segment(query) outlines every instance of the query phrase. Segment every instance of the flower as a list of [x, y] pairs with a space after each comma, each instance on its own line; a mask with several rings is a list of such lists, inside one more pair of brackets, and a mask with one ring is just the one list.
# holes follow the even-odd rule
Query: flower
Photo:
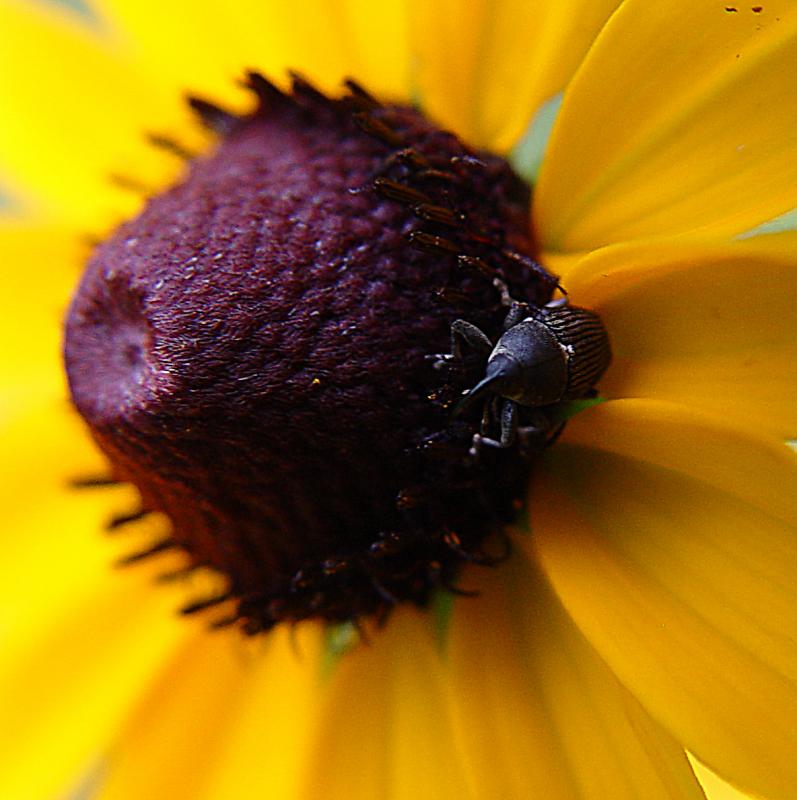
[[[0, 796], [46, 798], [76, 790], [97, 797], [646, 797], [701, 797], [684, 749], [724, 778], [763, 797], [789, 798], [797, 792], [795, 656], [795, 455], [783, 442], [795, 436], [797, 370], [794, 208], [797, 204], [793, 70], [797, 57], [797, 12], [784, 0], [760, 6], [699, 2], [602, 2], [442, 4], [281, 4], [238, 1], [222, 14], [213, 4], [97, 1], [93, 14], [7, 0], [0, 3], [0, 175], [13, 199], [0, 232], [7, 289], [3, 308], [5, 393], [3, 628]], [[109, 510], [131, 502], [126, 488], [102, 495], [64, 491], [63, 477], [94, 473], [102, 467], [67, 410], [55, 360], [59, 320], [85, 251], [78, 237], [133, 213], [136, 199], [104, 183], [109, 172], [125, 167], [145, 186], [161, 187], [178, 167], [138, 141], [147, 129], [175, 132], [191, 149], [205, 146], [179, 101], [184, 89], [235, 102], [232, 79], [253, 65], [274, 76], [295, 65], [330, 91], [349, 72], [380, 94], [418, 98], [427, 112], [474, 144], [514, 153], [519, 170], [533, 178], [545, 132], [556, 115], [535, 188], [533, 219], [543, 261], [559, 274], [575, 302], [599, 311], [612, 336], [615, 360], [600, 388], [607, 401], [576, 416], [538, 467], [529, 504], [530, 532], [515, 535], [516, 554], [500, 569], [465, 572], [480, 599], [457, 599], [450, 617], [401, 609], [372, 641], [322, 670], [323, 635], [311, 626], [247, 642], [172, 616], [180, 588], [153, 588], [148, 567], [120, 573], [106, 568], [120, 548], [95, 534]]]

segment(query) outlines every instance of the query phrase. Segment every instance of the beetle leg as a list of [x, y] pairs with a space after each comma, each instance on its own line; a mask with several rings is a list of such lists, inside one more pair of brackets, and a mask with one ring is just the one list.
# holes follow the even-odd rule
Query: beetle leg
[[504, 448], [505, 446], [498, 440], [485, 436], [480, 433], [473, 434], [472, 443], [468, 453], [473, 459], [478, 459], [482, 449], [485, 446], [497, 448]]
[[[480, 432], [474, 434], [469, 454], [472, 458], [478, 458], [482, 447], [486, 446], [503, 449], [513, 447], [518, 429], [517, 404], [510, 400], [503, 400], [498, 413], [494, 413], [491, 402], [485, 405]], [[500, 439], [494, 439], [484, 434], [489, 428], [490, 423], [496, 416], [500, 422]], [[500, 397], [494, 399], [500, 402]]]
[[493, 345], [487, 336], [476, 326], [462, 319], [456, 319], [451, 326], [451, 352], [444, 354], [434, 354], [426, 356], [427, 360], [432, 362], [435, 369], [442, 369], [454, 362], [462, 363], [480, 361], [486, 361], [493, 349]]
[[504, 281], [499, 278], [493, 278], [493, 284], [498, 291], [501, 297], [501, 303], [509, 309], [503, 324], [504, 333], [514, 326], [530, 313], [530, 308], [528, 304], [514, 299], [509, 293], [508, 285]]
[[518, 423], [517, 404], [511, 400], [505, 400], [502, 405], [500, 417], [501, 426], [500, 441], [500, 446], [503, 448], [511, 447], [515, 440], [518, 428]]
[[490, 340], [478, 327], [462, 319], [458, 319], [451, 324], [451, 342], [452, 356], [459, 360], [464, 360], [466, 348], [487, 359], [492, 351], [493, 346]]
[[519, 442], [519, 449], [524, 456], [533, 456], [538, 454], [550, 445], [561, 432], [565, 423], [557, 426], [552, 418], [540, 409], [531, 410], [530, 423], [516, 428]]
[[502, 305], [509, 307], [522, 303], [516, 300], [510, 295], [507, 283], [500, 278], [496, 277], [493, 280], [493, 284], [500, 295]]
[[482, 436], [486, 436], [491, 428], [494, 420], [498, 417], [498, 405], [500, 401], [500, 398], [493, 396], [486, 401], [483, 407], [482, 417], [479, 431]]
[[528, 304], [516, 302], [510, 308], [503, 323], [503, 331], [505, 332], [509, 330], [529, 315], [530, 311]]

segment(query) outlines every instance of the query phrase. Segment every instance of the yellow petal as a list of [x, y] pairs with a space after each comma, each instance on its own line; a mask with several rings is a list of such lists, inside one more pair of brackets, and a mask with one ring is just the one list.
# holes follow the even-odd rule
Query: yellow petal
[[178, 160], [147, 145], [144, 132], [166, 130], [190, 137], [193, 129], [178, 97], [168, 95], [155, 84], [148, 84], [115, 50], [112, 43], [73, 16], [48, 3], [46, 10], [33, 4], [2, 0], [0, 7], [0, 102], [3, 108], [3, 123], [0, 127], [0, 174], [39, 199], [44, 208], [60, 219], [85, 230], [118, 219], [140, 206], [141, 195], [112, 185], [112, 173], [137, 181], [148, 187], [159, 188], [179, 170]]
[[60, 357], [62, 324], [70, 294], [77, 280], [81, 261], [88, 256], [88, 248], [74, 232], [51, 226], [32, 224], [15, 224], [4, 219], [0, 224], [0, 278], [3, 290], [0, 300], [0, 372], [7, 383], [25, 386], [26, 377], [48, 372], [54, 380], [60, 381]]
[[610, 370], [600, 384], [600, 392], [607, 397], [647, 397], [677, 401], [685, 405], [739, 418], [740, 424], [769, 431], [783, 439], [797, 437], [797, 235], [768, 236], [724, 246], [695, 245], [684, 247], [647, 244], [606, 248], [583, 260], [563, 280], [574, 301], [597, 310], [611, 335], [614, 358]]
[[376, 4], [369, 0], [346, 0], [339, 5], [345, 10], [346, 43], [343, 50], [352, 58], [351, 73], [362, 80], [366, 86], [386, 98], [406, 102], [410, 99], [411, 87], [410, 47], [408, 25], [408, 16], [405, 0], [389, 0]]
[[429, 798], [544, 797], [551, 800], [597, 798], [702, 798], [682, 749], [657, 727], [607, 669], [578, 632], [535, 570], [519, 555], [500, 569], [468, 572], [461, 583], [480, 591], [480, 598], [457, 601], [445, 650], [436, 641], [430, 620], [409, 609], [400, 609], [369, 645], [345, 656], [338, 666], [330, 690], [304, 796], [308, 798]]
[[757, 439], [696, 411], [661, 402], [628, 400], [606, 403], [573, 419], [563, 440], [546, 457], [532, 503], [533, 544], [548, 575], [570, 614], [612, 669], [657, 720], [713, 771], [743, 788], [773, 798], [793, 798], [797, 779], [794, 750], [797, 739], [797, 650], [794, 639], [797, 621], [794, 575], [797, 568], [797, 455], [778, 442]]
[[475, 797], [467, 781], [463, 763], [453, 743], [452, 719], [445, 696], [444, 677], [427, 618], [411, 609], [401, 609], [393, 616], [384, 630], [375, 632], [372, 642], [343, 657], [332, 679], [327, 700], [322, 709], [323, 721], [307, 766], [306, 781], [301, 797], [313, 800], [320, 797], [337, 799], [389, 797], [393, 800], [468, 798]]
[[[2, 533], [3, 558], [0, 562], [0, 747], [4, 753], [0, 770], [0, 797], [49, 799], [60, 795], [90, 765], [96, 764], [135, 697], [157, 666], [192, 627], [178, 624], [172, 611], [178, 600], [170, 592], [153, 589], [151, 569], [113, 570], [110, 564], [121, 552], [99, 532], [102, 523], [113, 510], [131, 510], [131, 495], [111, 490], [102, 503], [97, 492], [66, 490], [66, 478], [90, 468], [95, 473], [97, 460], [64, 423], [61, 405], [45, 401], [16, 406], [3, 421], [3, 447], [0, 464], [4, 521]], [[137, 537], [128, 546], [137, 548]]]
[[121, 726], [105, 754], [98, 797], [102, 799], [144, 797], [152, 799], [185, 797], [198, 798], [216, 761], [218, 751], [227, 733], [227, 722], [234, 709], [233, 702], [243, 677], [226, 638], [221, 648], [219, 639], [200, 633], [181, 646], [172, 657], [159, 665], [155, 677], [136, 700], [130, 718]]
[[273, 634], [268, 640], [246, 641], [236, 632], [202, 634], [193, 637], [158, 674], [110, 749], [98, 798], [104, 800], [193, 798], [233, 798], [240, 800], [268, 797], [275, 799], [296, 797], [299, 764], [303, 764], [315, 714], [314, 700], [317, 690], [318, 636], [312, 641], [302, 636], [300, 658], [286, 630]]
[[472, 144], [506, 152], [517, 141], [542, 103], [564, 88], [605, 21], [619, 4], [619, 0], [561, 0], [555, 3], [514, 0], [481, 0], [467, 4], [451, 0], [433, 3], [411, 0], [409, 6], [415, 92], [427, 113], [441, 124], [451, 128]]
[[479, 598], [462, 598], [456, 602], [446, 656], [447, 686], [455, 712], [455, 739], [473, 783], [473, 797], [544, 798], [548, 800], [621, 800], [632, 798], [684, 800], [703, 797], [681, 747], [652, 721], [582, 637], [535, 566], [518, 547], [508, 562], [495, 569], [474, 569], [461, 581], [467, 588], [480, 590]]
[[178, 92], [189, 90], [220, 99], [241, 100], [235, 85], [246, 69], [258, 69], [277, 81], [283, 81], [287, 69], [299, 70], [327, 90], [338, 90], [343, 77], [354, 75], [378, 92], [407, 97], [406, 22], [401, 1], [391, 0], [376, 5], [359, 0], [331, 3], [321, 0], [304, 0], [300, 3], [253, 0], [232, 0], [221, 9], [216, 2], [179, 0], [166, 5], [150, 0], [97, 0], [93, 5], [118, 31], [142, 65]]
[[239, 641], [233, 649], [239, 671], [245, 671], [245, 680], [240, 690], [227, 732], [221, 745], [216, 767], [207, 792], [207, 798], [261, 799], [267, 786], [269, 798], [293, 800], [298, 796], [318, 720], [324, 686], [319, 679], [320, 650], [321, 639], [315, 626], [309, 624], [294, 631], [284, 629], [273, 632], [267, 641], [253, 640], [247, 648]]
[[757, 6], [701, 0], [687, 4], [671, 1], [626, 0], [603, 30], [566, 94], [540, 175], [535, 200], [535, 221], [544, 249], [556, 252], [590, 250], [611, 243], [659, 234], [674, 236], [697, 230], [713, 237], [731, 237], [797, 206], [797, 144], [792, 133], [797, 125], [797, 98], [792, 77], [797, 61], [797, 9], [790, 0], [776, 0]]
[[694, 758], [690, 756], [690, 762], [706, 794], [707, 800], [756, 800], [756, 798], [742, 792], [724, 781]]

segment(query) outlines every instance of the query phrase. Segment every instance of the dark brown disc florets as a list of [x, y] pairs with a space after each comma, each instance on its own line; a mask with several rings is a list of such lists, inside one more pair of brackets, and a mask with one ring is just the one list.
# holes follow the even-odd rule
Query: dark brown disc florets
[[215, 153], [194, 162], [184, 182], [151, 200], [139, 216], [122, 227], [94, 253], [70, 309], [66, 334], [66, 363], [74, 402], [112, 463], [114, 475], [139, 487], [145, 510], [163, 510], [171, 520], [171, 540], [195, 562], [224, 573], [246, 631], [266, 630], [279, 621], [315, 617], [340, 621], [383, 612], [398, 601], [426, 602], [431, 588], [450, 585], [462, 559], [480, 559], [485, 538], [508, 520], [521, 493], [528, 466], [516, 451], [486, 452], [476, 461], [467, 453], [479, 418], [451, 419], [450, 407], [472, 380], [466, 369], [437, 371], [429, 355], [448, 351], [451, 322], [462, 316], [494, 336], [506, 314], [492, 280], [498, 276], [529, 304], [548, 301], [556, 281], [530, 259], [527, 191], [501, 159], [473, 152], [410, 108], [380, 105], [353, 83], [343, 100], [328, 99], [297, 78], [286, 95], [257, 75], [249, 76], [260, 103], [251, 115], [238, 118], [200, 100], [192, 104], [222, 136]]

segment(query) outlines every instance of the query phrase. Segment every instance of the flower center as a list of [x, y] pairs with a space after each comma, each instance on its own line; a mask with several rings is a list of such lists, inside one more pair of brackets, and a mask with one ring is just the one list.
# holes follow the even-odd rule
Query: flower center
[[347, 620], [386, 613], [397, 602], [425, 603], [435, 587], [450, 587], [463, 560], [486, 561], [484, 541], [512, 516], [522, 496], [530, 459], [545, 443], [503, 434], [499, 393], [454, 411], [454, 402], [483, 378], [487, 355], [471, 328], [493, 343], [501, 337], [511, 294], [527, 310], [547, 303], [557, 281], [533, 261], [528, 222], [528, 191], [500, 158], [476, 153], [408, 107], [379, 104], [353, 83], [342, 100], [328, 99], [297, 77], [286, 95], [255, 73], [248, 78], [259, 102], [253, 114], [237, 118], [201, 100], [192, 104], [221, 137], [215, 153], [194, 161], [184, 182], [150, 200], [143, 212], [96, 249], [73, 301], [66, 326], [66, 364], [73, 400], [111, 463], [114, 477], [137, 485], [145, 511], [164, 511], [171, 521], [171, 538], [152, 549], [183, 547], [193, 564], [211, 567], [227, 576], [228, 592], [185, 607], [188, 612], [231, 597], [244, 630], [252, 633], [289, 619]]

